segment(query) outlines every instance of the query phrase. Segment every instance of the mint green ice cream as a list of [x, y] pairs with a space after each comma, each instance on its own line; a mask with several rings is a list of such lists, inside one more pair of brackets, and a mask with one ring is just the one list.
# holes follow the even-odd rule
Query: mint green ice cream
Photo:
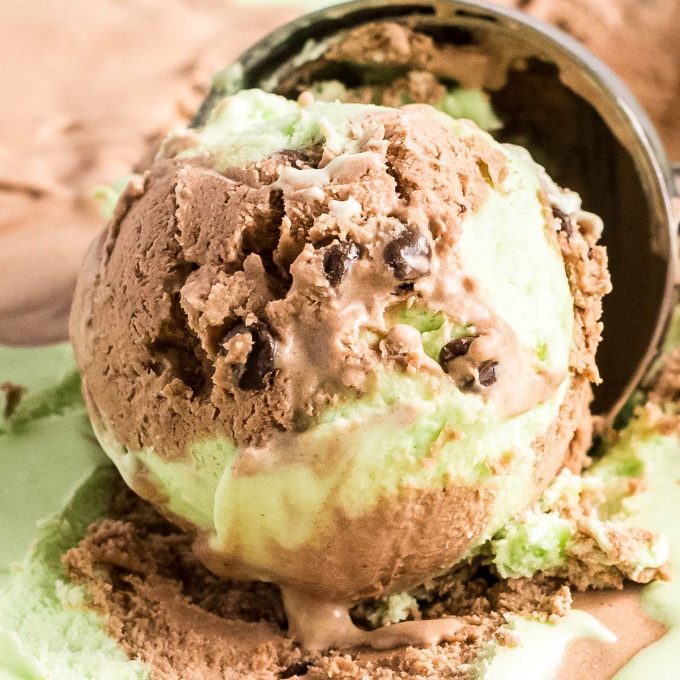
[[16, 409], [5, 419], [0, 435], [0, 515], [2, 522], [0, 545], [0, 679], [5, 680], [83, 680], [109, 678], [120, 680], [141, 680], [149, 677], [148, 670], [139, 662], [130, 661], [117, 643], [107, 634], [103, 617], [88, 609], [88, 592], [68, 581], [61, 563], [62, 555], [81, 540], [89, 524], [106, 515], [115, 471], [93, 438], [79, 390], [79, 382], [70, 345], [61, 344], [38, 349], [0, 348], [0, 379], [23, 386], [25, 392]]
[[[503, 529], [494, 547], [501, 572], [509, 570], [534, 573], [536, 569], [546, 569], [549, 573], [570, 559], [587, 537], [578, 534], [574, 521], [563, 515], [564, 509], [578, 507], [578, 497], [595, 489], [599, 492], [600, 526], [599, 537], [632, 530], [639, 536], [641, 527], [653, 536], [647, 548], [642, 540], [630, 564], [618, 565], [633, 572], [658, 567], [667, 561], [670, 565], [669, 580], [660, 580], [643, 587], [642, 606], [651, 617], [666, 626], [667, 632], [658, 640], [638, 653], [614, 676], [616, 680], [639, 680], [650, 677], [673, 678], [676, 671], [677, 645], [680, 633], [680, 542], [675, 509], [680, 507], [680, 443], [677, 427], [670, 431], [668, 417], [677, 418], [677, 404], [649, 405], [639, 409], [635, 418], [585, 476], [571, 480], [570, 487], [577, 494], [562, 505], [562, 512], [554, 505], [558, 497], [549, 489], [540, 501], [544, 509], [537, 509], [525, 528], [521, 522], [512, 523]], [[514, 648], [504, 648], [494, 643], [489, 645], [471, 670], [472, 677], [488, 680], [519, 677], [519, 668], [525, 669], [520, 677], [532, 680], [550, 680], [558, 676], [557, 671], [569, 643], [580, 637], [593, 637], [613, 646], [618, 639], [587, 612], [573, 610], [567, 618], [555, 625], [516, 619], [509, 625], [518, 637], [519, 645]], [[592, 556], [594, 566], [606, 564], [609, 545], [597, 541]], [[507, 561], [508, 552], [504, 542], [517, 536], [524, 532], [525, 541], [520, 540], [513, 548], [511, 561]], [[536, 514], [551, 527], [548, 531], [537, 532]]]
[[80, 394], [80, 382], [70, 346], [64, 343], [39, 350], [24, 348], [3, 348], [3, 369], [0, 382], [16, 384], [25, 390], [19, 402], [0, 422], [0, 517], [12, 519], [3, 525], [0, 547], [0, 584], [7, 577], [11, 563], [21, 559], [34, 537], [34, 524], [43, 518], [61, 510], [75, 488], [89, 477], [106, 459], [93, 437]]

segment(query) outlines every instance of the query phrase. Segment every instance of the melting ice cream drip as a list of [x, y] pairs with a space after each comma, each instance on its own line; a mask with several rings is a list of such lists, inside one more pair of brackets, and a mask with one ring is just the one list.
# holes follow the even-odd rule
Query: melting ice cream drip
[[432, 646], [442, 642], [454, 640], [464, 624], [456, 617], [417, 621], [408, 621], [385, 626], [369, 631], [362, 630], [353, 623], [350, 617], [348, 606], [317, 599], [291, 589], [283, 588], [282, 593], [289, 624], [289, 633], [309, 651], [317, 652], [329, 649], [343, 649], [355, 647], [366, 646], [376, 649], [387, 649], [400, 646]]

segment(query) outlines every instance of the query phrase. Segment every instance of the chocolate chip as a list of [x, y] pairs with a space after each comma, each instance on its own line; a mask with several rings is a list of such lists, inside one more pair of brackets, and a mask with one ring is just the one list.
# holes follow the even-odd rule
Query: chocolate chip
[[483, 387], [489, 387], [496, 383], [498, 372], [498, 362], [493, 360], [487, 360], [479, 364], [478, 371], [478, 382]]
[[323, 258], [323, 266], [325, 275], [331, 286], [336, 287], [342, 280], [349, 269], [353, 261], [357, 260], [360, 254], [358, 246], [354, 242], [342, 241], [330, 246], [325, 250]]
[[567, 235], [567, 236], [571, 236], [573, 232], [573, 224], [571, 219], [569, 215], [565, 213], [556, 206], [552, 206], [552, 212], [555, 218], [559, 220], [561, 225], [560, 227], [560, 231], [564, 231]]
[[241, 323], [239, 323], [231, 327], [225, 334], [222, 339], [221, 343], [224, 345], [235, 336], [240, 335], [247, 334], [251, 334], [251, 328]]
[[155, 361], [157, 362], [151, 362], [147, 367], [157, 376], [161, 376], [165, 369], [164, 363]]
[[338, 241], [339, 237], [334, 235], [332, 236], [326, 236], [317, 241], [312, 241], [313, 248], [316, 250], [326, 247]]
[[288, 160], [293, 167], [297, 167], [308, 164], [310, 159], [309, 155], [303, 151], [295, 149], [284, 149], [278, 152], [279, 155]]
[[295, 662], [282, 671], [279, 675], [279, 678], [284, 679], [303, 676], [306, 675], [312, 662]]
[[476, 338], [473, 336], [467, 336], [452, 340], [442, 347], [439, 354], [439, 363], [446, 369], [448, 363], [457, 358], [466, 355], [471, 344]]
[[397, 293], [409, 293], [413, 291], [414, 289], [414, 284], [411, 282], [406, 282], [400, 284], [396, 286], [396, 289]]
[[426, 237], [419, 232], [412, 230], [407, 230], [386, 245], [383, 256], [386, 263], [392, 270], [396, 278], [403, 281], [416, 279], [430, 272], [431, 248]]
[[246, 334], [250, 335], [252, 340], [252, 346], [238, 379], [238, 386], [244, 390], [255, 390], [264, 388], [266, 384], [266, 378], [273, 371], [276, 346], [276, 341], [265, 324], [257, 323], [249, 326], [238, 324], [230, 329], [224, 336], [223, 344], [227, 343], [233, 336]]

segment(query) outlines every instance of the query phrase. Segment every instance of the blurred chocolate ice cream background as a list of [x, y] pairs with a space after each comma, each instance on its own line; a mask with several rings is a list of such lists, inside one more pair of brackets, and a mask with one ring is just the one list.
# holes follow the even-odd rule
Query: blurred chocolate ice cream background
[[[68, 4], [53, 0], [30, 0], [22, 3], [0, 0], [1, 90], [4, 96], [0, 119], [0, 343], [38, 344], [65, 338], [67, 317], [77, 270], [88, 243], [103, 224], [93, 194], [96, 186], [109, 184], [124, 176], [159, 136], [194, 113], [208, 87], [210, 74], [236, 57], [243, 49], [278, 25], [325, 3], [300, 0], [251, 2], [231, 0], [74, 0]], [[678, 0], [501, 0], [499, 4], [517, 7], [572, 34], [612, 67], [627, 83], [655, 122], [672, 160], [680, 159], [680, 9]]]

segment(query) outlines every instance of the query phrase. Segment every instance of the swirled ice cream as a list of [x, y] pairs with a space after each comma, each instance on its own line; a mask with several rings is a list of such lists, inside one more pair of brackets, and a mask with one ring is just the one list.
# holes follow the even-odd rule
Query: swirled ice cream
[[408, 623], [369, 633], [353, 628], [345, 608], [360, 600], [411, 587], [469, 557], [507, 521], [530, 504], [564, 465], [578, 469], [589, 439], [590, 382], [598, 379], [594, 356], [600, 334], [600, 302], [609, 285], [598, 217], [581, 211], [578, 196], [556, 186], [522, 148], [500, 145], [470, 121], [454, 119], [426, 105], [394, 107], [320, 102], [305, 94], [297, 102], [253, 89], [218, 101], [202, 126], [172, 133], [148, 172], [130, 182], [106, 231], [93, 247], [79, 281], [72, 314], [71, 331], [87, 404], [98, 438], [131, 487], [195, 536], [195, 551], [212, 570], [224, 577], [272, 581], [282, 586], [292, 631], [313, 649], [369, 643], [378, 646], [446, 639], [459, 629], [457, 620]]

